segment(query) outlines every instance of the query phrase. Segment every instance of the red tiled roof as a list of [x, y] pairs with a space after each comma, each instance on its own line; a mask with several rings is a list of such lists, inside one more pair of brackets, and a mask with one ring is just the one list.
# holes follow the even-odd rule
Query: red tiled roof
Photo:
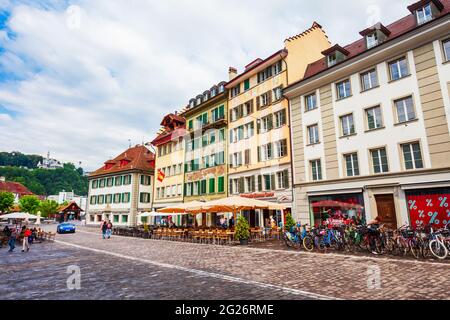
[[81, 209], [75, 201], [72, 201], [66, 205], [63, 205], [58, 208], [58, 212], [62, 212], [68, 209], [80, 211], [85, 211]]
[[[115, 158], [106, 162], [109, 164], [115, 163], [108, 169], [105, 168], [105, 165], [90, 174], [89, 176], [95, 176], [126, 171], [133, 170], [139, 170], [150, 171], [154, 170], [154, 154], [144, 146], [138, 145], [128, 149]], [[121, 160], [125, 159], [131, 161], [126, 164], [121, 166]]]
[[167, 142], [175, 140], [186, 135], [186, 130], [184, 125], [183, 127], [177, 128], [172, 130], [167, 128], [154, 139], [151, 143], [154, 146], [158, 146]]
[[26, 195], [34, 195], [31, 191], [20, 183], [16, 182], [6, 181], [0, 181], [0, 192], [10, 192], [14, 194], [18, 194], [19, 196], [20, 197]]
[[[385, 43], [409, 32], [425, 25], [418, 26], [416, 22], [416, 17], [412, 14], [408, 15], [394, 22], [386, 27], [390, 33], [384, 42]], [[328, 69], [326, 57], [309, 64], [305, 72], [304, 78], [297, 82], [298, 83], [303, 81]], [[344, 47], [349, 53], [344, 61], [348, 60], [368, 50], [366, 48], [365, 39], [362, 38]], [[444, 7], [443, 9], [436, 18], [444, 16], [450, 12], [450, 0], [440, 0]], [[343, 61], [329, 68], [334, 68]], [[296, 84], [294, 82], [291, 86]]]

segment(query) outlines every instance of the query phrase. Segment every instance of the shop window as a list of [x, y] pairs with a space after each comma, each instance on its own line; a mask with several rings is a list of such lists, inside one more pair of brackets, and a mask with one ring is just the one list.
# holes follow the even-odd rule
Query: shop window
[[424, 167], [422, 157], [421, 151], [420, 144], [419, 142], [416, 142], [412, 143], [402, 144], [401, 147], [403, 153], [404, 165], [406, 170], [421, 169]]
[[450, 188], [442, 188], [430, 189], [422, 188], [415, 190], [406, 190], [406, 196], [407, 206], [409, 213], [410, 223], [413, 228], [420, 226], [431, 225], [436, 230], [444, 227], [450, 220], [449, 214], [450, 202]]
[[330, 224], [341, 225], [345, 220], [352, 219], [356, 224], [365, 223], [365, 208], [363, 195], [362, 193], [355, 194], [330, 195], [311, 197], [309, 198], [310, 208], [312, 215], [314, 227], [325, 224]]

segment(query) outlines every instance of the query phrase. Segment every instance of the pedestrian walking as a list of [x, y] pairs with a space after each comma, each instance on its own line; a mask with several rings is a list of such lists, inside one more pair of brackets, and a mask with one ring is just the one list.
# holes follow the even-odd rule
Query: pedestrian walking
[[110, 239], [112, 234], [112, 230], [113, 226], [110, 220], [108, 220], [107, 225], [106, 233], [107, 239]]
[[101, 225], [102, 237], [104, 239], [106, 239], [107, 227], [107, 222], [105, 221], [103, 221]]
[[8, 240], [8, 244], [9, 248], [10, 248], [8, 252], [11, 253], [12, 253], [15, 247], [15, 245], [17, 233], [15, 228], [11, 229], [8, 228], [8, 235], [9, 233]]
[[32, 234], [30, 229], [25, 226], [22, 228], [23, 234], [23, 239], [22, 252], [28, 252], [30, 248], [29, 239], [28, 239], [31, 235]]

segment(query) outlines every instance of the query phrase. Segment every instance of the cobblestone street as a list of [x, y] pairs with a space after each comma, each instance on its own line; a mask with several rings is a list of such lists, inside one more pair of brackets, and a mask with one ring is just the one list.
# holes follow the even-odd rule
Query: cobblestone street
[[[315, 299], [328, 298], [351, 299], [449, 299], [450, 264], [392, 259], [384, 257], [349, 256], [334, 254], [323, 255], [272, 249], [219, 246], [119, 237], [115, 236], [108, 240], [103, 240], [97, 229], [78, 227], [77, 234], [57, 235], [55, 243], [34, 244], [29, 253], [23, 253], [17, 248], [15, 253], [8, 254], [5, 248], [1, 249], [0, 299], [176, 299]], [[66, 270], [69, 265], [78, 265], [81, 270], [81, 290], [68, 290], [66, 283], [68, 276]], [[379, 270], [381, 278], [381, 288], [370, 289], [368, 285], [370, 270]]]

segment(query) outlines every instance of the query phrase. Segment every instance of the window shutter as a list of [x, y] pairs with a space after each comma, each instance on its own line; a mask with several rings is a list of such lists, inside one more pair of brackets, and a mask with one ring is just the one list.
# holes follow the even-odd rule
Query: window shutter
[[272, 159], [273, 157], [272, 143], [268, 143], [270, 144], [267, 144], [267, 157], [268, 159]]
[[238, 117], [239, 119], [243, 117], [243, 106], [242, 104], [238, 106]]
[[258, 162], [262, 161], [261, 160], [261, 147], [259, 146], [258, 145], [257, 150]]
[[284, 170], [284, 178], [283, 176], [284, 181], [283, 184], [284, 182], [284, 187], [287, 188], [291, 187], [290, 186], [289, 181], [289, 170], [285, 169], [287, 170]]
[[211, 178], [209, 181], [209, 193], [215, 193], [215, 178]]
[[287, 154], [287, 139], [285, 139], [281, 141], [281, 147], [283, 156], [286, 156]]
[[272, 90], [271, 90], [267, 92], [268, 96], [268, 104], [269, 106], [272, 102]]
[[259, 110], [261, 105], [260, 102], [260, 96], [257, 96], [256, 99], [256, 104], [257, 110]]
[[271, 190], [275, 190], [276, 188], [275, 186], [276, 176], [277, 175], [273, 174], [271, 176]]
[[229, 179], [229, 194], [233, 194], [233, 186], [232, 179]]
[[250, 100], [250, 113], [251, 115], [254, 111], [254, 100], [252, 100], [254, 99]]
[[268, 117], [268, 131], [272, 130], [273, 128], [273, 114], [270, 114]]
[[262, 175], [258, 175], [258, 191], [262, 191]]
[[259, 134], [261, 130], [261, 119], [258, 119], [256, 120], [257, 124], [257, 134]]
[[230, 108], [229, 114], [229, 118], [231, 122], [234, 121], [232, 115], [233, 110], [231, 109]]
[[239, 180], [238, 184], [239, 186], [239, 193], [242, 194], [245, 192], [244, 185], [244, 177], [240, 177]]
[[247, 164], [245, 165], [250, 164], [250, 149], [246, 149], [248, 150], [245, 150], [245, 164]]
[[231, 153], [229, 158], [230, 162], [229, 160], [229, 165], [232, 169], [233, 165], [233, 156]]

